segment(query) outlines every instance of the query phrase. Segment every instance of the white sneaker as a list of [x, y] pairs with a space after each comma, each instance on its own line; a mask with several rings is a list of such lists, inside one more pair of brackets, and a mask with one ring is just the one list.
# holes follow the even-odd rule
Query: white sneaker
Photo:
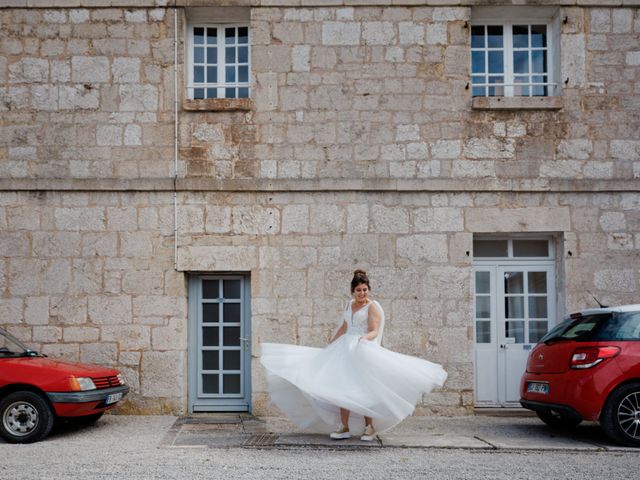
[[359, 438], [363, 441], [371, 441], [375, 439], [376, 435], [376, 433], [372, 425], [367, 425], [362, 436]]
[[330, 438], [335, 440], [351, 438], [351, 434], [350, 434], [348, 426], [346, 426], [342, 425], [338, 430], [330, 434]]

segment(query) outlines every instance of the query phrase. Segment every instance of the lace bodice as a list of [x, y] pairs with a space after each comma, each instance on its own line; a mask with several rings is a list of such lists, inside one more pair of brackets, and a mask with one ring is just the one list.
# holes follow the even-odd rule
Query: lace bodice
[[381, 323], [379, 329], [379, 333], [377, 337], [374, 341], [379, 344], [381, 343], [382, 336], [384, 325], [384, 313], [381, 306], [377, 301], [373, 301], [358, 310], [354, 313], [352, 313], [352, 308], [353, 300], [347, 304], [347, 305], [343, 313], [343, 318], [347, 325], [348, 326], [347, 333], [360, 336], [365, 335], [369, 332], [368, 321], [368, 312], [371, 305], [375, 303], [381, 313]]

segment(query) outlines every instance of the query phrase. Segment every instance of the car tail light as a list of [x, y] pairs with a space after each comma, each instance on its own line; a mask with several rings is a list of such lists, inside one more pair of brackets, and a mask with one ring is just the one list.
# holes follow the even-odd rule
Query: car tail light
[[619, 354], [620, 348], [612, 346], [607, 346], [605, 347], [582, 347], [575, 350], [571, 358], [570, 367], [576, 369], [585, 369], [593, 367], [608, 358], [612, 358]]

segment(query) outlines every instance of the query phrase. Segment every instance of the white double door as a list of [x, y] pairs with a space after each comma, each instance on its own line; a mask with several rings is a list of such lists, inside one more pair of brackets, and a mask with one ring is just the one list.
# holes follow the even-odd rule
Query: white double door
[[525, 370], [528, 355], [532, 348], [556, 322], [556, 295], [555, 268], [553, 262], [526, 263], [520, 262], [478, 263], [474, 266], [475, 336], [475, 400], [477, 406], [519, 406], [520, 395], [519, 391], [520, 379]]

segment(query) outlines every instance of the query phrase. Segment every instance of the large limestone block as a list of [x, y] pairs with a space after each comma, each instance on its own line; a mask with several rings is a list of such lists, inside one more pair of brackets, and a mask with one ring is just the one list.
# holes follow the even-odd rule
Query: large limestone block
[[250, 271], [258, 267], [258, 249], [253, 246], [182, 246], [178, 248], [178, 270], [185, 271]]
[[401, 258], [407, 259], [413, 263], [436, 262], [446, 262], [448, 259], [448, 244], [446, 235], [438, 234], [420, 234], [416, 235], [410, 235], [402, 236], [397, 239], [397, 255]]
[[136, 317], [155, 316], [185, 317], [187, 313], [187, 305], [186, 298], [164, 295], [139, 296], [134, 298], [133, 303], [133, 312]]
[[143, 352], [142, 357], [140, 374], [141, 394], [146, 397], [179, 397], [185, 394], [186, 362], [186, 351], [173, 351], [159, 352], [154, 351], [150, 352]]
[[127, 324], [132, 322], [132, 304], [131, 297], [127, 295], [122, 295], [118, 296], [90, 296], [88, 299], [88, 314], [91, 321], [95, 324], [101, 324], [105, 325], [116, 324]]
[[23, 298], [0, 298], [0, 323], [4, 325], [9, 324], [18, 324], [22, 322], [23, 318]]
[[119, 325], [115, 326], [102, 326], [102, 341], [111, 342], [116, 342], [120, 350], [132, 350], [149, 349], [151, 344], [151, 334], [149, 326], [141, 325]]
[[117, 362], [117, 348], [115, 343], [93, 343], [89, 344], [80, 344], [80, 361], [83, 362], [107, 366], [115, 366]]
[[570, 207], [537, 207], [533, 208], [470, 208], [465, 211], [466, 230], [475, 233], [484, 232], [535, 232], [539, 231], [550, 232], [571, 231], [570, 212]]

